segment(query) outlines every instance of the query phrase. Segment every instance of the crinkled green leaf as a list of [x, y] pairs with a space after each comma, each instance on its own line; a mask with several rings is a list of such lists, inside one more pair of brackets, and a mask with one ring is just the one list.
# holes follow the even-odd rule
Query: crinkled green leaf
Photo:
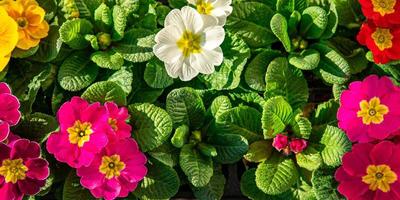
[[109, 31], [111, 28], [113, 24], [113, 20], [112, 13], [111, 9], [104, 3], [103, 3], [95, 10], [94, 15], [94, 19], [96, 27], [97, 28], [101, 30], [99, 31], [105, 32]]
[[249, 148], [248, 152], [244, 156], [245, 159], [251, 162], [256, 162], [256, 163], [265, 161], [266, 160], [269, 158], [272, 152], [272, 141], [261, 140], [259, 141], [253, 142], [249, 147]]
[[91, 60], [95, 63], [100, 67], [109, 69], [116, 70], [120, 69], [124, 63], [124, 58], [118, 53], [112, 50], [109, 50], [105, 51], [98, 51], [94, 52], [91, 56]]
[[16, 48], [12, 51], [11, 56], [13, 58], [25, 58], [29, 57], [33, 55], [38, 51], [39, 47], [40, 46], [36, 46], [34, 47], [33, 47], [27, 50], [23, 50], [18, 48]]
[[318, 168], [322, 165], [323, 162], [320, 154], [317, 150], [310, 146], [308, 146], [303, 152], [296, 154], [296, 161], [299, 166], [306, 169], [310, 171], [312, 171]]
[[84, 18], [91, 18], [93, 15], [97, 7], [98, 8], [102, 2], [102, 0], [72, 0], [75, 2], [76, 6], [79, 11], [79, 17]]
[[308, 101], [309, 93], [306, 79], [303, 76], [302, 71], [290, 65], [289, 64], [286, 58], [280, 57], [275, 59], [269, 64], [266, 75], [266, 93], [265, 93], [267, 97], [281, 96], [285, 97], [288, 102], [295, 108], [299, 108]]
[[112, 13], [113, 23], [114, 21], [113, 26], [112, 39], [115, 41], [121, 40], [124, 36], [125, 30], [127, 23], [127, 15], [122, 7], [118, 5], [114, 5]]
[[312, 125], [310, 121], [300, 113], [295, 116], [294, 121], [291, 122], [291, 124], [293, 131], [296, 136], [300, 138], [309, 139], [309, 137], [311, 134], [312, 129]]
[[345, 198], [340, 195], [337, 190], [337, 183], [335, 180], [334, 175], [335, 171], [332, 169], [327, 169], [322, 168], [318, 169], [313, 172], [311, 181], [313, 186], [314, 193], [316, 197], [317, 200], [345, 200]]
[[120, 86], [122, 88], [126, 95], [128, 95], [131, 93], [132, 89], [133, 74], [131, 69], [126, 67], [123, 67], [123, 68], [117, 71], [108, 78], [108, 81], [110, 81], [114, 82]]
[[167, 142], [153, 150], [148, 152], [149, 155], [151, 155], [151, 157], [168, 166], [173, 167], [177, 165], [179, 161], [179, 157], [180, 149], [176, 148], [170, 143]]
[[116, 4], [120, 6], [124, 9], [127, 14], [129, 14], [133, 12], [136, 12], [139, 8], [141, 1], [142, 0], [116, 0]]
[[273, 195], [277, 195], [289, 190], [292, 185], [297, 181], [299, 175], [297, 170], [295, 164], [292, 159], [288, 158], [277, 158], [275, 159], [271, 159], [259, 164], [256, 171], [256, 184], [258, 188], [262, 191], [267, 194]]
[[322, 36], [328, 25], [328, 21], [329, 19], [328, 14], [323, 8], [316, 6], [312, 6], [307, 8], [303, 11], [301, 20], [300, 25], [300, 32], [308, 39], [318, 39]]
[[319, 52], [313, 49], [307, 49], [298, 54], [294, 53], [289, 55], [289, 63], [294, 66], [302, 70], [311, 70], [317, 68], [320, 60], [320, 56]]
[[328, 125], [325, 130], [320, 141], [320, 143], [324, 145], [321, 152], [322, 157], [325, 164], [329, 166], [336, 167], [340, 165], [342, 160], [342, 156], [348, 151], [351, 149], [351, 143], [344, 132], [340, 129], [336, 127]]
[[61, 65], [58, 74], [58, 79], [60, 86], [64, 89], [68, 91], [78, 91], [83, 89], [90, 85], [95, 79], [98, 73], [98, 67], [94, 63], [90, 61], [85, 53], [77, 52], [68, 57]]
[[165, 199], [169, 199], [176, 195], [179, 189], [180, 183], [179, 177], [176, 171], [172, 168], [168, 166], [158, 162], [154, 162], [148, 166], [148, 171], [146, 177], [141, 181], [136, 189], [133, 194], [140, 199], [144, 200]]
[[36, 112], [38, 113], [35, 113], [23, 116], [21, 120], [18, 124], [14, 129], [13, 132], [24, 138], [25, 138], [41, 143], [45, 142], [50, 134], [58, 128], [58, 123], [56, 119], [52, 116], [42, 113]]
[[226, 111], [227, 111], [232, 108], [231, 102], [227, 96], [220, 96], [216, 98], [215, 98], [212, 103], [210, 108], [211, 112], [214, 117], [218, 117], [219, 116]]
[[160, 89], [165, 88], [173, 84], [174, 83], [173, 78], [170, 77], [167, 73], [163, 62], [156, 58], [151, 60], [146, 64], [146, 67], [144, 73], [144, 79], [145, 81], [150, 87]]
[[261, 122], [262, 120], [262, 125], [264, 136], [264, 138], [274, 138], [276, 134], [280, 133], [284, 131], [286, 127], [291, 121], [293, 117], [293, 111], [291, 107], [287, 101], [283, 98], [283, 97], [279, 96], [278, 97], [274, 97], [268, 100], [265, 104], [263, 110], [262, 117]]
[[29, 59], [40, 62], [49, 62], [55, 59], [60, 51], [62, 43], [62, 41], [58, 38], [60, 37], [59, 30], [59, 26], [51, 25], [47, 37], [41, 40], [39, 44], [39, 48], [34, 55], [29, 58]]
[[89, 42], [85, 39], [85, 35], [88, 34], [92, 34], [93, 32], [93, 26], [91, 22], [85, 19], [81, 19], [77, 18], [76, 19], [68, 20], [62, 24], [59, 31], [60, 33], [60, 38], [63, 42], [67, 44], [73, 49], [82, 49], [86, 48], [89, 44]]
[[205, 113], [206, 111], [202, 100], [195, 90], [191, 88], [183, 88], [175, 89], [168, 94], [166, 101], [166, 109], [169, 114], [174, 122], [175, 126], [177, 126], [181, 124], [185, 124], [189, 126], [194, 129], [197, 129], [201, 127], [205, 118]]
[[95, 200], [95, 198], [91, 195], [90, 191], [82, 187], [80, 183], [80, 179], [76, 174], [75, 170], [71, 170], [68, 175], [65, 181], [62, 192], [62, 199], [65, 200], [77, 200], [75, 199]]
[[103, 81], [92, 84], [90, 87], [89, 86], [86, 90], [82, 95], [82, 97], [90, 102], [99, 102], [103, 103], [111, 101], [114, 102], [119, 105], [126, 105], [126, 95], [124, 91], [117, 83], [110, 81]]
[[123, 39], [116, 44], [113, 49], [124, 57], [124, 59], [133, 62], [144, 62], [150, 60], [154, 56], [153, 51], [153, 47], [155, 43], [154, 40], [154, 35], [151, 31], [144, 29], [134, 29], [127, 30]]
[[208, 140], [208, 143], [215, 147], [217, 151], [217, 156], [214, 157], [214, 160], [220, 163], [225, 164], [232, 164], [240, 160], [243, 156], [248, 150], [248, 143], [246, 139], [240, 135], [232, 134], [214, 134], [216, 135], [212, 135]]
[[240, 184], [241, 192], [250, 199], [253, 200], [288, 200], [284, 198], [283, 198], [279, 195], [274, 196], [266, 194], [257, 187], [256, 182], [256, 168], [252, 168], [250, 169], [245, 171], [242, 176], [240, 180]]
[[337, 30], [339, 20], [338, 19], [338, 12], [337, 12], [335, 4], [333, 2], [329, 2], [330, 6], [329, 5], [328, 18], [328, 22], [327, 27], [326, 27], [324, 32], [321, 37], [321, 39], [328, 39], [332, 37], [336, 32], [336, 28]]
[[241, 79], [241, 75], [245, 64], [250, 55], [250, 50], [244, 41], [237, 36], [232, 34], [228, 33], [221, 47], [223, 51], [224, 56], [224, 60], [221, 66], [216, 66], [215, 70], [212, 74], [208, 75], [201, 76], [201, 78], [206, 84], [209, 88], [219, 90], [235, 89], [239, 84]]
[[139, 145], [141, 150], [144, 152], [150, 151], [158, 147], [167, 141], [172, 131], [172, 121], [170, 117], [166, 111], [154, 105], [147, 103], [143, 103], [141, 104], [134, 104], [129, 106], [128, 108], [131, 115], [131, 123], [133, 127], [133, 136], [137, 141]]
[[214, 171], [214, 173], [210, 181], [206, 186], [202, 187], [192, 187], [193, 192], [194, 196], [198, 199], [205, 200], [217, 200], [222, 199], [224, 192], [225, 184], [226, 180], [222, 172], [218, 171]]
[[291, 51], [291, 41], [288, 34], [288, 26], [286, 18], [281, 14], [280, 13], [276, 13], [272, 18], [270, 24], [271, 30], [274, 34], [280, 41], [283, 45], [286, 51], [289, 52]]
[[186, 144], [181, 150], [179, 162], [182, 170], [187, 177], [190, 183], [196, 187], [203, 187], [207, 185], [210, 181], [213, 174], [213, 163], [211, 158], [203, 155], [191, 144]]
[[271, 44], [277, 41], [277, 39], [269, 28], [269, 23], [274, 13], [271, 8], [264, 4], [257, 2], [239, 2], [241, 3], [234, 4], [232, 13], [227, 20], [226, 29], [233, 33], [235, 33], [242, 37], [249, 46], [253, 48], [266, 47]]
[[326, 102], [319, 104], [311, 118], [312, 123], [314, 126], [319, 125], [335, 125], [337, 122], [336, 114], [339, 107], [339, 103], [335, 101], [333, 99]]

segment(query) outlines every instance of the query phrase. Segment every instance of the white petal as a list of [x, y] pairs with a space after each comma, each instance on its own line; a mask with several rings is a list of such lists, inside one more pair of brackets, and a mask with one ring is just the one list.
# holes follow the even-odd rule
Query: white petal
[[155, 37], [156, 44], [157, 43], [161, 43], [166, 45], [170, 45], [175, 44], [183, 33], [179, 30], [178, 26], [174, 25], [170, 25], [166, 27], [159, 31]]
[[170, 26], [171, 25], [176, 25], [180, 32], [184, 32], [186, 30], [185, 25], [184, 19], [182, 18], [182, 14], [181, 10], [177, 9], [173, 9], [175, 10], [170, 11], [166, 17], [164, 23], [164, 27]]
[[201, 30], [203, 29], [203, 21], [201, 16], [195, 9], [188, 6], [184, 6], [181, 10], [182, 14], [183, 15], [181, 15], [185, 25], [186, 29], [192, 31], [193, 33], [197, 33]]
[[180, 58], [177, 62], [173, 63], [165, 63], [165, 67], [168, 75], [173, 78], [177, 78], [181, 73], [181, 71], [183, 64], [183, 62]]
[[204, 23], [203, 27], [205, 30], [205, 28], [214, 26], [218, 25], [218, 19], [215, 17], [211, 15], [203, 15], [202, 13], [201, 17], [202, 15], [203, 23]]
[[221, 48], [219, 47], [218, 47], [213, 50], [204, 50], [202, 51], [204, 52], [200, 53], [200, 57], [208, 63], [212, 64], [213, 65], [218, 66], [222, 64], [223, 60], [223, 53]]
[[195, 69], [199, 71], [200, 73], [205, 74], [212, 74], [215, 70], [215, 68], [213, 64], [209, 63], [208, 64], [209, 60], [208, 60], [203, 56], [205, 55], [198, 54], [195, 56], [193, 56], [193, 60], [192, 58], [191, 63]]
[[156, 44], [155, 46], [154, 44], [153, 51], [154, 53], [161, 61], [169, 63], [174, 63], [176, 62], [183, 56], [182, 53], [176, 45], [172, 45]]
[[214, 7], [218, 7], [229, 6], [232, 4], [232, 0], [217, 0], [213, 5]]
[[224, 40], [225, 36], [225, 32], [222, 26], [212, 26], [214, 27], [210, 27], [204, 30], [204, 39], [205, 41], [202, 47], [206, 49], [211, 50], [215, 48], [220, 46]]
[[196, 5], [197, 0], [187, 0], [188, 3], [194, 5]]
[[181, 70], [181, 74], [179, 74], [180, 79], [183, 81], [189, 81], [198, 75], [199, 72], [194, 68], [191, 66], [189, 62], [184, 62]]

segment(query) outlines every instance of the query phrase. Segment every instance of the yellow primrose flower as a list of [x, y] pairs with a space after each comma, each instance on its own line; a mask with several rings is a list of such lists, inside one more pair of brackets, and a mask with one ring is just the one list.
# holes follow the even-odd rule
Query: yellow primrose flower
[[18, 41], [18, 30], [17, 23], [10, 17], [8, 15], [4, 8], [0, 7], [0, 60], [0, 71], [2, 71], [8, 63], [9, 62], [11, 53], [15, 47]]
[[44, 9], [39, 6], [35, 0], [19, 0], [15, 1], [11, 1], [4, 6], [7, 10], [9, 15], [16, 21], [18, 25], [18, 29], [19, 39], [17, 45], [18, 48], [25, 50], [27, 50], [38, 45], [41, 39], [47, 37], [49, 29], [49, 26], [46, 20], [44, 19], [45, 13]]

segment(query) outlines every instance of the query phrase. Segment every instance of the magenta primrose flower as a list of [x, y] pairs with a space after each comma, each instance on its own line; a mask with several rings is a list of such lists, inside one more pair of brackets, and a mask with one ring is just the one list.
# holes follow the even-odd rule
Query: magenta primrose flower
[[145, 166], [147, 160], [144, 154], [140, 151], [138, 146], [134, 139], [130, 138], [126, 138], [114, 142], [110, 142], [100, 153], [96, 155], [93, 161], [88, 167], [82, 167], [77, 169], [77, 175], [82, 178], [80, 181], [83, 186], [89, 189], [93, 196], [97, 198], [103, 198], [107, 200], [111, 200], [120, 197], [125, 197], [137, 187], [139, 181], [143, 179], [147, 172], [147, 168]]
[[116, 139], [116, 140], [129, 137], [131, 136], [132, 127], [126, 122], [129, 118], [128, 110], [124, 107], [118, 108], [117, 104], [113, 102], [106, 102], [104, 106], [105, 107], [107, 111], [109, 116], [108, 120], [108, 124], [112, 127], [109, 129], [108, 136], [109, 140], [113, 140]]
[[287, 149], [288, 143], [288, 136], [287, 136], [283, 134], [277, 134], [273, 140], [272, 146], [279, 151], [284, 150], [286, 147]]
[[8, 145], [0, 142], [0, 195], [1, 199], [12, 200], [21, 200], [24, 195], [36, 195], [45, 184], [45, 180], [49, 175], [49, 171], [48, 162], [40, 157], [40, 147], [38, 143], [30, 141], [26, 139], [19, 139]]
[[301, 139], [295, 138], [297, 139], [292, 139], [290, 142], [289, 146], [291, 151], [297, 154], [297, 153], [301, 153], [302, 151], [306, 149], [308, 144], [306, 140], [302, 139]]
[[353, 142], [369, 142], [377, 140], [382, 140], [394, 136], [400, 127], [400, 88], [394, 85], [390, 79], [385, 76], [380, 78], [375, 75], [370, 75], [362, 81], [356, 81], [351, 83], [348, 90], [345, 90], [342, 94], [340, 100], [340, 107], [338, 111], [337, 117], [339, 121], [338, 126], [344, 130], [349, 138]]
[[91, 104], [79, 97], [73, 97], [70, 101], [63, 104], [57, 113], [57, 117], [60, 125], [60, 130], [57, 132], [50, 135], [47, 142], [47, 151], [53, 154], [58, 161], [67, 163], [69, 165], [74, 168], [78, 168], [84, 166], [89, 166], [94, 158], [96, 153], [100, 152], [102, 148], [106, 146], [108, 142], [107, 134], [111, 128], [108, 123], [109, 117], [105, 108], [98, 103]]
[[12, 95], [10, 87], [5, 83], [1, 81], [0, 86], [0, 142], [5, 140], [8, 136], [10, 132], [10, 126], [12, 126], [16, 125], [19, 121], [21, 117], [21, 114], [19, 110], [20, 106], [19, 100], [13, 95]]

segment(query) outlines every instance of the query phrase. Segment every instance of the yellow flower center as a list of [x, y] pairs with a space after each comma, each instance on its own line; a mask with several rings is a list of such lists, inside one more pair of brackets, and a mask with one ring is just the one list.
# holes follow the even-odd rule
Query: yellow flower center
[[8, 183], [10, 182], [14, 184], [17, 183], [18, 180], [24, 180], [26, 176], [26, 174], [25, 174], [28, 170], [28, 169], [23, 163], [23, 159], [19, 158], [19, 159], [10, 160], [10, 159], [3, 160], [2, 165], [0, 168], [0, 175], [4, 176], [5, 178], [5, 182]]
[[77, 147], [81, 147], [85, 144], [84, 143], [90, 140], [90, 136], [93, 132], [93, 130], [91, 128], [92, 124], [88, 122], [84, 122], [83, 124], [80, 120], [76, 120], [73, 126], [68, 128], [67, 131], [69, 134], [69, 140], [71, 144], [76, 144], [79, 146]]
[[366, 125], [370, 125], [372, 121], [373, 124], [378, 124], [382, 123], [384, 119], [384, 115], [385, 115], [389, 112], [389, 108], [387, 106], [380, 103], [380, 99], [377, 97], [373, 97], [369, 102], [363, 99], [360, 103], [360, 109], [357, 113], [357, 117], [362, 117], [363, 123]]
[[112, 118], [109, 118], [108, 121], [108, 123], [114, 131], [118, 131], [117, 120]]
[[393, 47], [392, 40], [394, 38], [390, 31], [390, 29], [381, 28], [377, 28], [375, 32], [371, 36], [378, 48], [382, 51], [389, 48]]
[[23, 29], [27, 27], [29, 23], [28, 22], [26, 18], [24, 17], [19, 17], [21, 18], [17, 18], [16, 21], [19, 27], [19, 28]]
[[185, 57], [187, 57], [191, 54], [200, 53], [201, 51], [202, 50], [200, 45], [201, 41], [201, 35], [195, 34], [189, 31], [185, 31], [182, 35], [180, 39], [177, 41], [177, 45], [178, 47], [182, 52]]
[[120, 160], [120, 156], [115, 154], [116, 155], [108, 156], [103, 156], [102, 158], [102, 162], [99, 168], [99, 171], [103, 174], [104, 174], [107, 179], [112, 179], [112, 178], [120, 176], [121, 171], [125, 168], [125, 163]]
[[396, 4], [396, 0], [372, 0], [373, 10], [375, 12], [381, 13], [380, 14], [381, 16], [385, 16], [386, 14], [390, 14], [395, 12], [395, 10], [394, 8]]
[[366, 170], [366, 175], [362, 177], [362, 181], [367, 184], [369, 185], [369, 189], [373, 191], [375, 191], [379, 188], [382, 192], [386, 192], [390, 191], [390, 184], [394, 183], [397, 179], [397, 175], [391, 169], [388, 165], [383, 164], [381, 165], [369, 165]]
[[198, 0], [196, 4], [197, 11], [201, 14], [208, 15], [210, 15], [213, 9], [213, 5], [210, 3], [206, 2], [203, 0]]

